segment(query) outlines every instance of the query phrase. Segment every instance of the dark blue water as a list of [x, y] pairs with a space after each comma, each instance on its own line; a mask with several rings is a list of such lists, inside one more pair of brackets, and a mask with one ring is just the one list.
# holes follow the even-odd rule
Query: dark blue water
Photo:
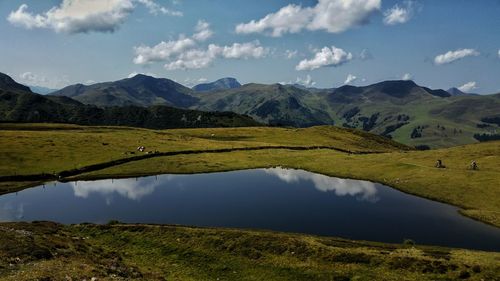
[[139, 223], [155, 223], [264, 229], [315, 234], [376, 241], [401, 243], [405, 239], [413, 239], [416, 243], [500, 251], [500, 229], [461, 216], [455, 207], [409, 195], [379, 184], [363, 181], [334, 178], [299, 170], [281, 169], [277, 168], [206, 174], [180, 175], [165, 175], [142, 178], [49, 184], [15, 193], [0, 196], [0, 221], [22, 221], [45, 220], [67, 223], [79, 223], [84, 222], [105, 223], [111, 220]]

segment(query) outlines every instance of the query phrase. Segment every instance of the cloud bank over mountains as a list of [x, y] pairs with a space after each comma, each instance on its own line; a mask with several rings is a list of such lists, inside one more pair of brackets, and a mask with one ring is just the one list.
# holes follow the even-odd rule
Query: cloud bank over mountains
[[158, 4], [151, 0], [63, 0], [62, 3], [41, 14], [34, 14], [28, 11], [28, 4], [22, 4], [17, 10], [13, 11], [8, 15], [7, 20], [12, 24], [29, 29], [41, 28], [54, 30], [55, 32], [73, 34], [79, 33], [100, 32], [114, 32], [123, 24], [127, 17], [131, 14], [138, 4], [144, 5], [148, 8], [149, 12], [156, 15], [163, 14], [174, 16], [182, 16], [181, 12], [168, 9]]

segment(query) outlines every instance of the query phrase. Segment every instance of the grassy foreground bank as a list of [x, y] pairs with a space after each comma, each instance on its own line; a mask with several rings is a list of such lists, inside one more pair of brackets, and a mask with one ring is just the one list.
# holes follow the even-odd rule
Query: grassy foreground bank
[[67, 226], [46, 222], [29, 223], [0, 223], [0, 280], [90, 280], [95, 277], [99, 280], [399, 280], [499, 280], [500, 266], [500, 253], [493, 253], [423, 246], [386, 244], [322, 237], [261, 231], [146, 225], [79, 225]]

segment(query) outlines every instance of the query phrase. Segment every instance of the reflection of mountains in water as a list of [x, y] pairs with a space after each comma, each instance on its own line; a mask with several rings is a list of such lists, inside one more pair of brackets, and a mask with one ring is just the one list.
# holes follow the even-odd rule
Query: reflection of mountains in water
[[374, 183], [366, 181], [346, 179], [331, 177], [325, 175], [317, 174], [302, 170], [278, 168], [263, 169], [267, 174], [271, 174], [288, 183], [296, 183], [300, 181], [311, 181], [317, 190], [324, 192], [333, 191], [338, 196], [343, 196], [347, 195], [352, 196], [356, 196], [359, 200], [363, 200], [371, 202], [376, 202], [380, 199], [377, 196], [377, 190]]

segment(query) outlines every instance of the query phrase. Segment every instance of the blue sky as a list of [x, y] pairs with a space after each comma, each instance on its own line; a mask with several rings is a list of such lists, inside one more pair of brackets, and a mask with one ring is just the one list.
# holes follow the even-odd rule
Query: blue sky
[[229, 76], [237, 78], [241, 83], [300, 83], [317, 87], [337, 87], [347, 83], [354, 85], [365, 85], [389, 79], [411, 79], [422, 85], [437, 88], [461, 87], [465, 90], [484, 94], [500, 92], [500, 0], [422, 0], [418, 1], [366, 0], [305, 0], [301, 1], [263, 0], [250, 1], [236, 0], [57, 0], [38, 1], [18, 0], [2, 0], [0, 4], [0, 71], [25, 84], [57, 88], [76, 83], [90, 83], [122, 79], [136, 72], [172, 79], [188, 86]]

